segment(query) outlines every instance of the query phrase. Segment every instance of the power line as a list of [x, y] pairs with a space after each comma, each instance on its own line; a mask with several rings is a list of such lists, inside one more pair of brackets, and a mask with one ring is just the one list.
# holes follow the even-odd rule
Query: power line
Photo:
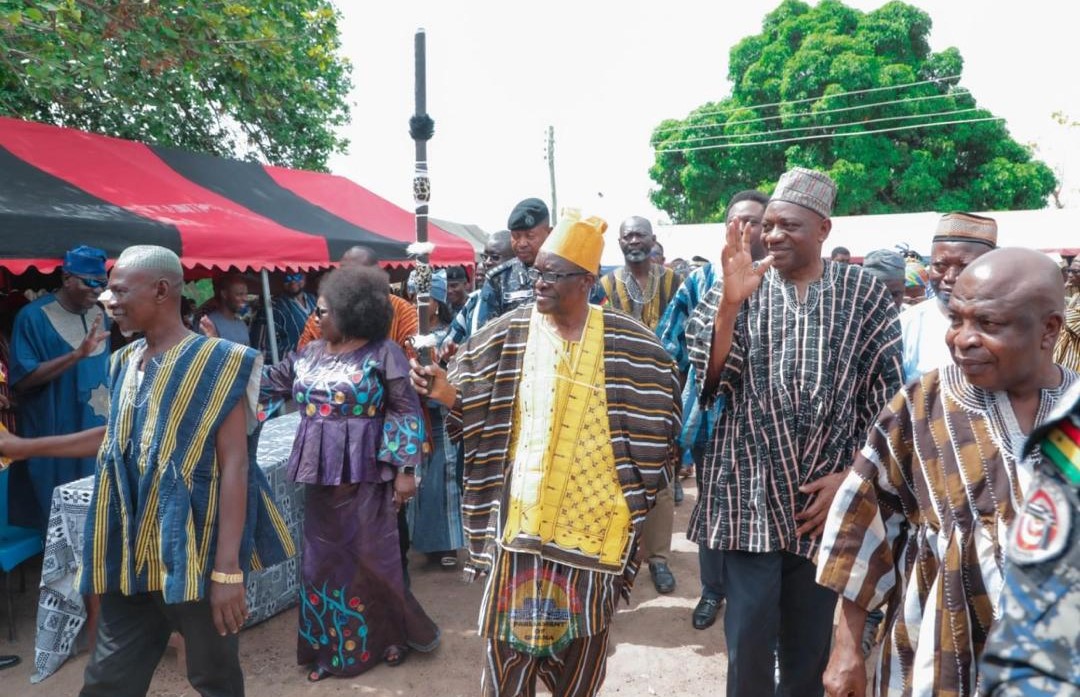
[[[685, 139], [678, 141], [663, 141], [664, 146], [717, 140], [742, 139], [757, 137], [770, 136], [781, 133], [827, 128], [840, 128], [850, 126], [859, 126], [872, 123], [909, 119], [940, 117], [982, 110], [976, 106], [968, 108], [922, 114], [916, 114], [886, 117], [840, 123], [824, 124], [776, 129], [758, 132], [752, 132], [740, 134], [727, 134]], [[738, 125], [742, 122], [730, 125]]]
[[[873, 102], [865, 104], [817, 111], [799, 112], [792, 114], [768, 116], [734, 122], [738, 124], [746, 124], [783, 119], [790, 119], [806, 117], [815, 117], [821, 115], [853, 111], [888, 105], [901, 104], [956, 97], [969, 94], [968, 90], [964, 89], [946, 94], [904, 98], [879, 102]], [[704, 124], [683, 127], [678, 130], [722, 128], [733, 124], [725, 122], [721, 123]], [[750, 109], [758, 107], [747, 107], [744, 109]]]
[[[936, 78], [890, 86], [884, 86], [841, 92], [796, 100], [782, 101], [744, 107], [736, 107], [713, 111], [699, 112], [693, 116], [704, 116], [725, 114], [743, 110], [747, 108], [762, 109], [777, 106], [791, 105], [841, 97], [862, 94], [898, 89], [926, 84], [937, 83], [962, 77], [958, 74], [949, 76]], [[666, 130], [679, 130], [685, 127], [674, 127]]]
[[1004, 117], [987, 117], [983, 118], [968, 119], [902, 126], [866, 131], [854, 131], [842, 133], [833, 133], [812, 135], [762, 141], [717, 144], [684, 148], [656, 149], [655, 153], [686, 152], [719, 149], [725, 149], [776, 144], [828, 138], [835, 138], [868, 135], [929, 127], [991, 121], [1004, 121]]

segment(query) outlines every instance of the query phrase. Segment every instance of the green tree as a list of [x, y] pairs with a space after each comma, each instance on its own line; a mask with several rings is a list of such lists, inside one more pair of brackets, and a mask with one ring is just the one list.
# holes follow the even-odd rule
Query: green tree
[[338, 14], [328, 0], [36, 0], [0, 0], [0, 114], [75, 128], [160, 145], [173, 146], [225, 156], [255, 158], [272, 164], [310, 169], [325, 169], [328, 157], [348, 145], [334, 130], [349, 119], [350, 64], [339, 56]]
[[722, 220], [727, 199], [739, 190], [754, 187], [770, 192], [780, 174], [789, 166], [805, 166], [828, 172], [840, 187], [835, 210], [837, 215], [954, 210], [1006, 210], [1044, 207], [1055, 186], [1054, 172], [1010, 136], [1003, 122], [977, 106], [974, 96], [958, 85], [964, 62], [955, 47], [933, 54], [927, 42], [932, 20], [920, 9], [895, 0], [867, 14], [834, 0], [822, 0], [815, 8], [797, 0], [785, 0], [763, 20], [762, 33], [742, 39], [730, 52], [731, 95], [701, 106], [682, 120], [665, 120], [654, 131], [655, 162], [649, 173], [658, 186], [651, 193], [652, 202], [681, 224]]

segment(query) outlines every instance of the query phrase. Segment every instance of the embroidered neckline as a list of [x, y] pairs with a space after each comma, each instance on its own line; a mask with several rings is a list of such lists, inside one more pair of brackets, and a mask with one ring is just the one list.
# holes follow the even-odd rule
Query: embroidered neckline
[[839, 265], [823, 260], [824, 267], [821, 277], [811, 282], [807, 288], [805, 301], [799, 301], [797, 285], [783, 278], [773, 266], [765, 273], [771, 288], [775, 288], [781, 295], [786, 310], [801, 316], [806, 316], [819, 307], [823, 293], [834, 286], [839, 273]]

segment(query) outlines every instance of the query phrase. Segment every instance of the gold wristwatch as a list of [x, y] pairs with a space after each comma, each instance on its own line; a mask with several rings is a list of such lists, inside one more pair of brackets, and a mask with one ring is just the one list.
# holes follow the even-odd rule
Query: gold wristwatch
[[242, 584], [244, 581], [244, 577], [243, 573], [228, 574], [214, 570], [210, 576], [210, 580], [216, 583], [225, 584]]

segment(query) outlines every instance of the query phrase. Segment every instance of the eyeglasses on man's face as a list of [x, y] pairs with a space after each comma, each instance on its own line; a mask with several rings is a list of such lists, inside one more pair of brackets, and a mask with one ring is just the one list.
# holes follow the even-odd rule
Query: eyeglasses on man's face
[[325, 316], [329, 314], [329, 309], [325, 307], [317, 306], [315, 309], [315, 314], [317, 318], [321, 320]]
[[554, 284], [562, 280], [570, 277], [588, 275], [589, 272], [584, 271], [568, 272], [540, 271], [534, 267], [529, 269], [528, 276], [531, 282], [535, 283], [540, 280], [547, 284]]

